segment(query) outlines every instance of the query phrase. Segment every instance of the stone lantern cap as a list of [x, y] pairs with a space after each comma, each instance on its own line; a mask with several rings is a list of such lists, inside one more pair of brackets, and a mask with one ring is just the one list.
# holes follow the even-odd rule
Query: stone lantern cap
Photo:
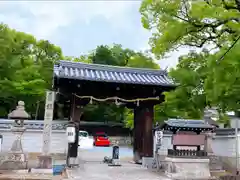
[[11, 119], [29, 119], [30, 117], [30, 116], [25, 110], [25, 103], [22, 101], [18, 101], [18, 105], [15, 110], [14, 110], [10, 113], [8, 114], [8, 118]]

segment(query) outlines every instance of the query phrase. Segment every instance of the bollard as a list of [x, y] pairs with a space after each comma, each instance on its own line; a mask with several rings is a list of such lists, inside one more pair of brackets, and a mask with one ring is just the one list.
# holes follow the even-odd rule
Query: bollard
[[112, 159], [118, 160], [119, 158], [119, 146], [118, 145], [114, 145], [113, 147], [112, 154]]
[[112, 152], [112, 163], [107, 164], [110, 166], [121, 166], [119, 156], [119, 147], [117, 142], [113, 147]]

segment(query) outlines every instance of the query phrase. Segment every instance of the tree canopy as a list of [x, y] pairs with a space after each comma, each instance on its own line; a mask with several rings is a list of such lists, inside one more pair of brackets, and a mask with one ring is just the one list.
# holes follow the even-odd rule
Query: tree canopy
[[159, 0], [144, 0], [141, 6], [140, 10], [142, 17], [143, 26], [148, 29], [153, 29], [155, 31], [150, 40], [152, 50], [155, 55], [162, 55], [181, 46], [205, 47], [203, 45], [213, 45], [219, 48], [229, 45], [232, 41], [236, 39], [239, 34], [240, 28], [239, 20], [240, 14], [240, 6], [238, 0], [206, 0], [202, 1], [182, 0], [165, 0], [167, 1]]
[[[153, 53], [158, 57], [163, 57], [167, 54], [181, 47], [189, 48], [194, 47], [196, 51], [189, 51], [189, 53], [179, 58], [179, 63], [176, 68], [170, 70], [170, 76], [180, 85], [174, 91], [166, 93], [165, 102], [162, 104], [164, 112], [169, 116], [178, 116], [188, 118], [193, 118], [197, 119], [202, 117], [203, 109], [207, 106], [216, 106], [220, 114], [230, 110], [239, 110], [239, 96], [240, 90], [239, 86], [240, 54], [238, 50], [240, 48], [240, 44], [238, 40], [240, 35], [240, 4], [238, 0], [206, 0], [202, 1], [182, 0], [166, 1], [158, 0], [143, 0], [140, 10], [142, 17], [142, 23], [144, 27], [154, 32], [149, 42]], [[234, 47], [230, 49], [231, 44], [234, 44]], [[229, 53], [225, 54], [226, 50]]]
[[47, 41], [42, 40], [38, 41], [31, 35], [22, 32], [18, 32], [10, 28], [6, 25], [0, 23], [0, 93], [0, 116], [5, 117], [13, 107], [15, 109], [16, 101], [21, 99], [26, 102], [26, 106], [29, 112], [33, 115], [39, 102], [42, 110], [44, 106], [45, 93], [45, 89], [49, 89], [51, 87], [52, 79], [52, 75], [53, 63], [57, 60], [61, 59], [62, 55], [61, 49]]

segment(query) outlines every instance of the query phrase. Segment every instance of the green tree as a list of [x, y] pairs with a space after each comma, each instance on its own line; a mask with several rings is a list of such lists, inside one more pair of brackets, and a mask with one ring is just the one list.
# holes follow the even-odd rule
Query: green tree
[[155, 30], [155, 32], [150, 39], [150, 43], [154, 54], [158, 56], [162, 56], [171, 51], [183, 46], [203, 47], [206, 45], [213, 45], [219, 48], [229, 45], [232, 41], [236, 39], [240, 31], [240, 10], [239, 1], [235, 0], [207, 0], [203, 1], [181, 0], [174, 0], [172, 1], [168, 0], [164, 1], [152, 0], [143, 0], [140, 10], [142, 17], [143, 26], [150, 30]]
[[176, 69], [172, 69], [170, 72], [170, 76], [174, 78], [175, 82], [180, 85], [173, 91], [165, 93], [165, 101], [163, 104], [164, 107], [168, 116], [177, 117], [198, 119], [202, 117], [203, 110], [207, 104], [206, 98], [206, 94], [204, 92], [204, 82], [207, 77], [208, 68], [206, 59], [209, 55], [208, 51], [204, 50], [206, 51], [200, 52], [202, 53], [191, 52], [187, 55], [180, 57], [179, 62]]
[[24, 100], [26, 105], [27, 111], [31, 114], [35, 114], [36, 107], [38, 103], [36, 102], [43, 102], [39, 104], [42, 110], [44, 106], [45, 90], [51, 88], [52, 78], [53, 63], [57, 60], [61, 59], [61, 49], [51, 44], [47, 41], [38, 41], [31, 35], [16, 31], [10, 28], [4, 24], [0, 24], [0, 100], [0, 116], [6, 117], [9, 112], [15, 107], [18, 100]]
[[[144, 0], [142, 4], [140, 11], [142, 15], [142, 22], [144, 27], [150, 30], [156, 30], [150, 39], [150, 44], [152, 48], [152, 52], [158, 57], [162, 57], [168, 53], [182, 47], [209, 48], [199, 53], [195, 52], [191, 52], [179, 59], [180, 62], [176, 68], [171, 70], [170, 74], [179, 85], [175, 91], [167, 93], [163, 105], [165, 113], [169, 116], [178, 116], [190, 118], [198, 118], [202, 116], [202, 112], [205, 106], [209, 105], [216, 106], [222, 114], [227, 110], [234, 110], [239, 109], [239, 99], [238, 95], [240, 90], [237, 85], [239, 74], [239, 52], [235, 49], [239, 48], [239, 42], [219, 63], [219, 59], [229, 47], [240, 35], [240, 5], [238, 1], [233, 0], [227, 1], [223, 0], [205, 1], [177, 0], [171, 1]], [[211, 52], [212, 48], [215, 48], [215, 52]]]
[[216, 59], [220, 57], [224, 53], [226, 52], [226, 48], [221, 49], [220, 51], [208, 57], [209, 66], [207, 74], [207, 77], [204, 82], [204, 88], [206, 95], [207, 101], [211, 102], [211, 104], [219, 108], [220, 112], [231, 111], [238, 111], [240, 108], [240, 95], [239, 97], [240, 89], [240, 63], [239, 58], [240, 60], [240, 54], [239, 50], [240, 46], [240, 42], [238, 42], [232, 50], [225, 56], [223, 60], [216, 62]]

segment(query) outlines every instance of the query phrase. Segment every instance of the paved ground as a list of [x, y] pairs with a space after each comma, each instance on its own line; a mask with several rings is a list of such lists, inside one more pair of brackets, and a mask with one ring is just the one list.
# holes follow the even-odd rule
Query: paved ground
[[127, 161], [131, 160], [131, 153], [128, 155], [126, 152], [125, 156], [122, 156], [121, 167], [110, 167], [106, 164], [102, 163], [104, 156], [110, 156], [109, 152], [112, 152], [108, 149], [95, 149], [90, 151], [84, 150], [80, 150], [79, 153], [80, 160], [79, 158], [80, 167], [68, 171], [69, 175], [69, 179], [86, 180], [123, 180], [127, 179], [132, 180], [169, 180], [169, 179], [159, 174], [143, 168], [139, 165], [135, 165]]
[[161, 176], [161, 175], [142, 168], [138, 165], [136, 165], [129, 163], [124, 162], [121, 167], [109, 167], [108, 165], [95, 162], [84, 162], [86, 163], [79, 165], [81, 166], [77, 169], [71, 170], [69, 173], [69, 179], [86, 180], [113, 180], [111, 179], [118, 180], [123, 180], [127, 179], [132, 180], [168, 180], [168, 178]]

